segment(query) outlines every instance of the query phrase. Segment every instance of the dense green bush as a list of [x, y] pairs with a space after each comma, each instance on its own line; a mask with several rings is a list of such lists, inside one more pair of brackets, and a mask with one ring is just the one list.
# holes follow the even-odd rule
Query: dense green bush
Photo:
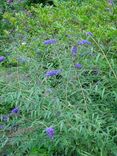
[[29, 0], [29, 2], [34, 3], [43, 3], [44, 4], [49, 3], [53, 4], [53, 0]]

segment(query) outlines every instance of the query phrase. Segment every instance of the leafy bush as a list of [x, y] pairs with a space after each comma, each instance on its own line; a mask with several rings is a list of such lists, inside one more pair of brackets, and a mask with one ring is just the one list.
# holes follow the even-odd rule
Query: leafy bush
[[10, 12], [5, 12], [3, 15], [3, 19], [9, 23], [9, 27], [4, 30], [3, 35], [7, 36], [9, 40], [6, 40], [6, 43], [2, 44], [1, 51], [5, 54], [7, 54], [7, 62], [0, 62], [0, 110], [1, 114], [0, 131], [0, 139], [1, 155], [7, 154], [6, 155], [51, 156], [57, 155], [58, 156], [101, 156], [116, 156], [117, 150], [117, 135], [116, 122], [117, 114], [116, 110], [117, 92], [117, 80], [116, 52], [116, 20], [117, 16], [116, 11], [116, 7], [109, 4], [105, 1], [99, 1], [89, 0], [88, 2], [83, 0], [82, 4], [72, 1], [64, 2], [60, 3], [55, 1], [56, 8], [48, 6], [43, 7], [40, 5], [31, 6], [29, 10], [24, 8], [22, 11]]
[[41, 3], [45, 4], [51, 2], [53, 2], [53, 0], [29, 0], [29, 2], [36, 3]]

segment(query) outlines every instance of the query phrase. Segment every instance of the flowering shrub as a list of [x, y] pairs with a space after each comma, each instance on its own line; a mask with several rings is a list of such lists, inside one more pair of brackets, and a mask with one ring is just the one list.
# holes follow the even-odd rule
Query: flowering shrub
[[[0, 155], [21, 155], [48, 156], [52, 155], [77, 156], [79, 155], [84, 156], [101, 156], [116, 156], [117, 150], [116, 135], [117, 131], [116, 126], [116, 86], [117, 82], [116, 47], [115, 28], [116, 30], [116, 6], [113, 7], [114, 1], [112, 5], [104, 0], [100, 1], [92, 0], [87, 1], [83, 0], [80, 4], [74, 1], [60, 2], [56, 1], [56, 8], [48, 6], [44, 7], [39, 4], [24, 8], [20, 11], [6, 12], [3, 15], [3, 22], [7, 22], [10, 27], [4, 29], [3, 34], [4, 39], [1, 43], [0, 54], [0, 130], [1, 137], [0, 144]], [[13, 6], [17, 4], [13, 1]], [[9, 64], [5, 67], [6, 62]]]

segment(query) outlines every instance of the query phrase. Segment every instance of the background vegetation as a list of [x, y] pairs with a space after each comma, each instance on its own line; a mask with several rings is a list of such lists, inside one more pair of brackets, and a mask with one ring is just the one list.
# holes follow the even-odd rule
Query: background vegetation
[[[0, 55], [5, 57], [4, 61], [0, 62], [0, 112], [1, 116], [0, 127], [0, 155], [17, 156], [67, 156], [117, 156], [117, 57], [116, 53], [117, 29], [117, 7], [116, 2], [111, 3], [105, 0], [100, 1], [96, 0], [72, 1], [60, 1], [54, 0], [55, 6], [38, 4], [32, 4], [28, 5], [25, 1], [15, 1], [12, 3], [1, 3], [0, 22]], [[46, 72], [52, 70], [60, 70], [60, 74], [56, 76], [46, 77]], [[54, 128], [54, 137], [52, 140], [45, 131], [48, 126]], [[46, 40], [55, 39], [56, 44], [44, 44]], [[81, 40], [86, 40], [92, 44], [78, 44]], [[76, 46], [76, 55], [73, 57], [73, 47]], [[80, 64], [82, 68], [76, 68], [75, 64]], [[12, 112], [13, 108], [18, 108], [18, 112]]]

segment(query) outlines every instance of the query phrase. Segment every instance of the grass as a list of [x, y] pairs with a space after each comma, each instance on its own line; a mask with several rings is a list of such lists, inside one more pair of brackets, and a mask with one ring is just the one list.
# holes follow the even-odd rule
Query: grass
[[[31, 156], [94, 156], [117, 156], [117, 78], [116, 45], [116, 16], [116, 5], [110, 5], [105, 1], [88, 0], [80, 3], [69, 1], [60, 3], [56, 1], [56, 7], [47, 6], [43, 7], [37, 4], [18, 12], [5, 12], [3, 16], [4, 17], [3, 24], [5, 25], [2, 36], [3, 37], [1, 49], [0, 53], [6, 57], [6, 61], [0, 64], [0, 105], [1, 121], [0, 125], [5, 126], [0, 131], [0, 143], [1, 155], [6, 154], [10, 156], [20, 156], [24, 155]], [[20, 109], [20, 113], [9, 117], [9, 122], [2, 121], [2, 115], [8, 115], [14, 107], [18, 107]], [[53, 70], [54, 69], [61, 69], [61, 74], [48, 78], [45, 75], [47, 71]], [[45, 132], [46, 127], [53, 127], [55, 131], [54, 139], [52, 141]], [[45, 45], [44, 41], [48, 39], [56, 39], [56, 44], [50, 45]], [[75, 44], [78, 49], [77, 55], [74, 57], [72, 56], [71, 49]], [[78, 45], [78, 41], [84, 40], [91, 41], [91, 45]], [[81, 63], [82, 68], [78, 69], [73, 66], [77, 63]], [[92, 32], [93, 36], [87, 35], [86, 32]]]

